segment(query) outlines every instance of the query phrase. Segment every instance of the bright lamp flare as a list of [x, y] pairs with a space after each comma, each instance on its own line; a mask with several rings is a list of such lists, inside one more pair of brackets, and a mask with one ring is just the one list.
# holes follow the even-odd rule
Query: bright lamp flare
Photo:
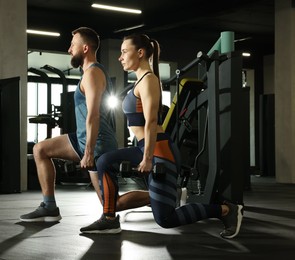
[[110, 96], [109, 97], [107, 102], [109, 107], [109, 108], [114, 109], [116, 108], [118, 104], [118, 100], [116, 96], [112, 95]]

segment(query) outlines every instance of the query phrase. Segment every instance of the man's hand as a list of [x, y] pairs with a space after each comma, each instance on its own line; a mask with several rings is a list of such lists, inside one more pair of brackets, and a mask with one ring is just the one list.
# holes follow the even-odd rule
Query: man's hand
[[95, 164], [94, 166], [94, 155], [92, 154], [84, 154], [84, 155], [81, 161], [80, 160], [80, 164], [81, 168], [84, 168], [89, 169], [94, 168]]

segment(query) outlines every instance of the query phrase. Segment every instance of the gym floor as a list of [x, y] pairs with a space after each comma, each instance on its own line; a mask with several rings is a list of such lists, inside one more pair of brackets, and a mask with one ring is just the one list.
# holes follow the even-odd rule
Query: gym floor
[[[0, 259], [15, 260], [54, 259], [69, 260], [84, 259], [133, 260], [204, 259], [280, 259], [294, 259], [295, 247], [295, 184], [277, 184], [274, 178], [268, 177], [251, 176], [251, 189], [244, 192], [245, 209], [243, 222], [239, 236], [231, 240], [222, 239], [218, 233], [223, 229], [220, 221], [214, 219], [172, 229], [163, 229], [154, 222], [149, 206], [120, 213], [122, 233], [115, 235], [82, 235], [79, 231], [80, 227], [92, 222], [101, 215], [102, 211], [94, 190], [84, 185], [56, 185], [56, 197], [63, 219], [57, 223], [24, 223], [19, 221], [19, 216], [35, 209], [41, 203], [41, 193], [37, 190], [33, 190], [15, 194], [0, 194]], [[121, 191], [135, 189], [139, 186], [132, 181], [121, 182]]]

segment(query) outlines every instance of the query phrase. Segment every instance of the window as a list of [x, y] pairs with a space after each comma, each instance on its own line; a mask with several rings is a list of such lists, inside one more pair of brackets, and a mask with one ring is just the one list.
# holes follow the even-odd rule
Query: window
[[[36, 143], [47, 138], [48, 136], [47, 129], [47, 124], [43, 123], [30, 123], [29, 120], [31, 118], [35, 118], [41, 115], [50, 115], [54, 118], [54, 112], [59, 112], [58, 106], [60, 106], [62, 89], [62, 84], [51, 84], [51, 110], [47, 111], [47, 83], [42, 83], [28, 82], [27, 99], [27, 118], [28, 122], [27, 127], [27, 141]], [[60, 135], [60, 130], [59, 126], [55, 126], [51, 131], [49, 130], [51, 137], [54, 137]], [[77, 85], [68, 85], [68, 91], [74, 91]]]

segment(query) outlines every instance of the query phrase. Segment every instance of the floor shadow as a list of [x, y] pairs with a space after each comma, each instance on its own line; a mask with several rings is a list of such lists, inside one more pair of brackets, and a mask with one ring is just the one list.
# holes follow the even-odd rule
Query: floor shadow
[[[158, 259], [164, 260], [167, 259], [203, 259], [202, 256], [208, 258], [208, 254], [218, 259], [220, 255], [226, 255], [236, 253], [236, 256], [250, 252], [247, 248], [241, 245], [239, 241], [226, 241], [217, 234], [212, 233], [202, 227], [197, 233], [195, 227], [192, 231], [190, 224], [188, 226], [179, 230], [180, 232], [176, 234], [169, 234], [129, 230], [122, 230], [122, 233], [115, 235], [87, 234], [80, 234], [80, 236], [86, 237], [94, 241], [89, 249], [81, 259], [86, 260], [97, 259], [98, 255], [102, 259], [111, 259], [118, 260], [123, 258], [126, 259], [153, 259], [152, 254]], [[167, 255], [155, 255], [158, 252], [165, 253]], [[195, 246], [192, 248], [192, 241], [194, 241]]]
[[23, 226], [24, 228], [22, 232], [5, 240], [2, 242], [0, 244], [1, 253], [3, 253], [11, 248], [15, 246], [19, 243], [28, 238], [45, 229], [51, 228], [53, 226], [59, 223], [60, 222], [22, 222], [20, 221], [15, 223], [15, 225]]
[[286, 210], [276, 209], [270, 208], [249, 206], [245, 206], [244, 210], [247, 212], [251, 212], [256, 213], [269, 215], [274, 216], [289, 218], [293, 220], [294, 218], [295, 220], [295, 212], [292, 208], [292, 210]]

